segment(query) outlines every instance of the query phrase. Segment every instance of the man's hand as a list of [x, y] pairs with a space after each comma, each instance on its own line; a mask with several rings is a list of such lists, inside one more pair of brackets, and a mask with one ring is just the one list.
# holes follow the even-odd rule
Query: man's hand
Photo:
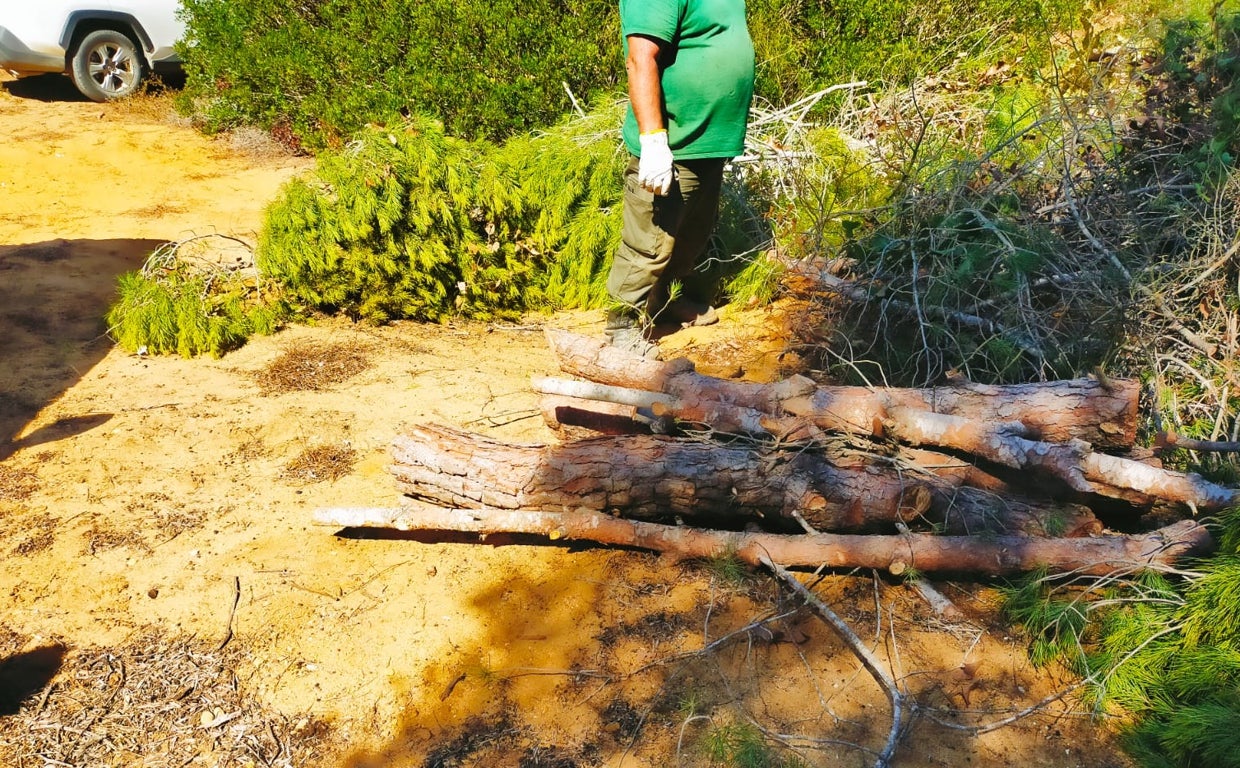
[[638, 172], [638, 182], [642, 187], [658, 196], [665, 196], [669, 191], [674, 178], [673, 157], [668, 144], [666, 129], [643, 134], [639, 138], [641, 149]]

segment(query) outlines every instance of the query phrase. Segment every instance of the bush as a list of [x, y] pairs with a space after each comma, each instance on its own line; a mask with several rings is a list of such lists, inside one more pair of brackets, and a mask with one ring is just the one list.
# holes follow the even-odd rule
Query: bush
[[[462, 2], [455, 0], [268, 0], [184, 0], [188, 31], [182, 50], [189, 76], [181, 104], [211, 131], [253, 124], [312, 149], [340, 146], [367, 123], [392, 123], [417, 111], [439, 118], [450, 135], [498, 140], [556, 122], [572, 106], [565, 85], [584, 101], [615, 92], [623, 81], [617, 4], [612, 0]], [[971, 0], [965, 4], [923, 0], [878, 3], [868, 0], [756, 0], [749, 4], [750, 26], [759, 60], [757, 94], [771, 103], [787, 103], [826, 84], [860, 79], [905, 81], [964, 50], [989, 61], [1004, 56], [1036, 61], [1049, 51], [1049, 33], [1021, 39], [1022, 32], [1054, 32], [1072, 19], [1083, 0]]]
[[549, 308], [599, 307], [606, 299], [605, 283], [611, 256], [619, 246], [623, 188], [622, 174], [628, 157], [621, 144], [619, 131], [625, 103], [616, 101], [586, 116], [563, 121], [553, 130], [512, 138], [495, 155], [502, 172], [512, 178], [520, 188], [529, 215], [524, 230], [533, 247], [539, 254], [546, 254], [547, 274], [541, 278], [541, 296]]
[[1051, 51], [1050, 34], [1071, 27], [1085, 0], [965, 0], [956, 3], [933, 0], [749, 0], [750, 27], [759, 61], [758, 94], [776, 103], [787, 103], [797, 96], [829, 85], [858, 79], [903, 84], [928, 71], [943, 69], [958, 55], [976, 56], [988, 63], [997, 59], [1027, 58], [1030, 65], [1043, 64]]
[[251, 271], [222, 270], [184, 251], [201, 245], [205, 238], [196, 238], [186, 242], [166, 244], [155, 251], [141, 270], [123, 274], [118, 281], [118, 298], [106, 315], [110, 334], [119, 346], [129, 351], [153, 354], [178, 354], [186, 358], [206, 354], [217, 357], [240, 346], [253, 334], [272, 334], [289, 315], [288, 308], [270, 291], [260, 291], [261, 280]]
[[1121, 707], [1134, 717], [1123, 728], [1125, 746], [1141, 765], [1156, 768], [1199, 766], [1240, 766], [1240, 694], [1240, 560], [1234, 547], [1240, 518], [1233, 509], [1220, 523], [1224, 550], [1199, 566], [1197, 571], [1182, 571], [1174, 577], [1145, 572], [1126, 579], [1109, 578], [1092, 585], [1080, 579], [1052, 579], [1040, 573], [1008, 591], [1005, 611], [1028, 631], [1033, 659], [1041, 664], [1060, 659], [1087, 679], [1087, 697], [1098, 713]]
[[[513, 318], [530, 309], [596, 308], [607, 304], [606, 278], [620, 239], [625, 153], [618, 133], [623, 102], [614, 102], [592, 113], [564, 121], [549, 130], [514, 138], [502, 145], [451, 138], [433, 119], [419, 118], [390, 129], [369, 127], [343, 151], [322, 153], [314, 176], [290, 182], [268, 212], [256, 259], [264, 274], [278, 282], [296, 306], [379, 322], [395, 319], [443, 320], [455, 316], [478, 319]], [[758, 163], [725, 178], [721, 223], [705, 254], [711, 271], [742, 301], [767, 301], [774, 295], [782, 267], [764, 253], [776, 238], [792, 236], [770, 228], [765, 219], [771, 209], [798, 210], [788, 193], [805, 187], [823, 195], [853, 194], [857, 183], [856, 157], [838, 141], [824, 141], [813, 131], [805, 151], [827, 146], [831, 153], [805, 165], [794, 181], [778, 181]]]
[[340, 145], [365, 124], [398, 122], [402, 116], [422, 111], [439, 117], [453, 136], [498, 138], [555, 122], [571, 106], [565, 85], [580, 95], [613, 88], [620, 70], [617, 21], [610, 0], [456, 2], [451, 0], [256, 0], [184, 0], [188, 32], [182, 47], [188, 76], [182, 104], [199, 115], [210, 131], [251, 123], [280, 132], [312, 149]]
[[280, 283], [294, 304], [376, 322], [399, 318], [439, 320], [455, 314], [482, 319], [516, 316], [535, 299], [535, 282], [543, 261], [517, 237], [524, 205], [514, 180], [498, 172], [488, 146], [447, 137], [438, 123], [424, 117], [392, 129], [366, 128], [343, 152], [321, 154], [314, 179], [292, 181], [268, 211], [256, 259], [263, 273]]

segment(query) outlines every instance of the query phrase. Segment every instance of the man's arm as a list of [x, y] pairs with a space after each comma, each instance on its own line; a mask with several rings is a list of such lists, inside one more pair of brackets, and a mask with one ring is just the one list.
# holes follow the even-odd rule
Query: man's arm
[[659, 60], [662, 44], [656, 39], [639, 35], [630, 35], [628, 39], [629, 51], [626, 61], [629, 83], [630, 101], [639, 130], [640, 158], [637, 179], [641, 186], [656, 195], [667, 195], [675, 179], [674, 160], [669, 144], [662, 110], [663, 96], [660, 77]]
[[630, 100], [640, 133], [648, 133], [666, 128], [662, 112], [662, 91], [660, 78], [659, 59], [662, 44], [654, 38], [641, 35], [631, 35], [627, 37], [628, 47], [628, 54], [626, 58], [626, 68], [628, 76]]

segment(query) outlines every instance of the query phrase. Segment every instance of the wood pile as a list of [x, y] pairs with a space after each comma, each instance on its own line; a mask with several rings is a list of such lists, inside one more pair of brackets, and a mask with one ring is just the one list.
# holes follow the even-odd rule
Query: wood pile
[[[1193, 475], [1163, 469], [1150, 451], [1136, 448], [1139, 386], [1134, 381], [1085, 379], [1010, 386], [984, 386], [965, 382], [927, 389], [821, 386], [800, 375], [768, 385], [702, 376], [687, 359], [664, 362], [635, 358], [590, 338], [552, 330], [547, 335], [566, 377], [537, 379], [544, 418], [568, 438], [556, 445], [513, 445], [443, 426], [413, 426], [394, 440], [392, 473], [409, 502], [397, 509], [354, 508], [319, 510], [315, 521], [328, 525], [532, 534], [641, 547], [690, 558], [731, 552], [751, 563], [881, 568], [897, 574], [905, 571], [1004, 574], [1041, 568], [1088, 573], [1140, 570], [1210, 550], [1211, 538], [1198, 518], [1237, 503], [1237, 492]], [[1155, 509], [1180, 521], [1141, 532], [1141, 517]], [[1106, 532], [1096, 510], [1127, 530], [1126, 535]]]

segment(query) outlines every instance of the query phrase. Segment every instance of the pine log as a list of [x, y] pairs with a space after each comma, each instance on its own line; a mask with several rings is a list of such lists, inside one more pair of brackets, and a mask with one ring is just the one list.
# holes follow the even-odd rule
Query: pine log
[[1089, 532], [1093, 515], [1080, 508], [1037, 504], [976, 489], [957, 487], [937, 476], [875, 464], [874, 456], [837, 449], [830, 463], [820, 453], [804, 450], [757, 450], [752, 442], [731, 445], [654, 435], [602, 436], [556, 445], [513, 445], [443, 426], [417, 426], [394, 439], [392, 471], [399, 489], [409, 496], [450, 507], [561, 511], [589, 510], [648, 520], [692, 520], [711, 527], [738, 527], [757, 518], [777, 527], [802, 519], [816, 530], [861, 530], [926, 516], [954, 531]]
[[[617, 386], [547, 377], [532, 379], [531, 385], [535, 392], [555, 398], [572, 398], [578, 411], [589, 409], [586, 402], [595, 401], [601, 405], [596, 410], [600, 415], [627, 412], [635, 419], [648, 423], [659, 419], [699, 425], [703, 428], [728, 434], [769, 435], [785, 441], [790, 434], [812, 430], [813, 436], [821, 436], [821, 432], [807, 419], [796, 417], [778, 417], [756, 409], [724, 402], [704, 400], [688, 401], [660, 393]], [[670, 422], [666, 429], [656, 428], [656, 432], [671, 430]], [[630, 410], [621, 411], [617, 407]]]
[[1198, 475], [1163, 469], [1140, 462], [1095, 452], [1089, 444], [1078, 439], [1059, 444], [1027, 439], [1018, 425], [999, 423], [987, 424], [957, 416], [931, 413], [900, 407], [888, 411], [895, 437], [915, 445], [929, 445], [962, 450], [986, 460], [1015, 469], [1033, 469], [1060, 480], [1073, 490], [1121, 499], [1146, 506], [1157, 502], [1186, 504], [1202, 512], [1213, 512], [1240, 503], [1240, 493], [1209, 481]]
[[[1194, 475], [1176, 472], [1121, 458], [1096, 454], [1087, 442], [1074, 440], [1062, 445], [1027, 439], [1028, 431], [1021, 422], [982, 422], [953, 415], [925, 412], [900, 406], [889, 408], [878, 432], [914, 446], [929, 446], [960, 451], [1011, 469], [1033, 469], [1055, 478], [1073, 490], [1121, 499], [1144, 506], [1160, 501], [1189, 504], [1202, 511], [1215, 511], [1238, 502], [1235, 492]], [[596, 383], [537, 377], [532, 383], [535, 391], [554, 396], [572, 396], [578, 399], [577, 413], [587, 412], [589, 400], [598, 401], [599, 422], [603, 413], [619, 415], [618, 407], [627, 407], [631, 417], [649, 423], [659, 418], [702, 425], [703, 429], [730, 434], [764, 435], [782, 442], [824, 438], [814, 422], [798, 417], [774, 417], [752, 408], [710, 401], [686, 401], [659, 393]], [[671, 432], [671, 424], [654, 431]]]
[[1031, 438], [1051, 443], [1079, 439], [1105, 449], [1129, 447], [1135, 442], [1139, 385], [1136, 381], [1108, 379], [1104, 384], [1091, 378], [1020, 385], [992, 386], [969, 383], [922, 389], [817, 386], [807, 378], [796, 376], [770, 385], [724, 380], [698, 374], [689, 360], [679, 359], [668, 362], [637, 359], [598, 340], [562, 331], [550, 330], [546, 334], [564, 372], [599, 383], [663, 393], [687, 402], [712, 401], [751, 408], [775, 416], [795, 415], [809, 418], [824, 429], [872, 435], [894, 407], [967, 417], [978, 422], [1021, 422]]
[[1213, 543], [1204, 525], [1188, 519], [1150, 533], [1070, 539], [1006, 536], [994, 537], [940, 536], [925, 534], [891, 535], [858, 535], [836, 534], [790, 535], [720, 531], [623, 519], [592, 511], [557, 512], [485, 508], [451, 509], [413, 502], [398, 508], [336, 508], [315, 510], [314, 523], [339, 527], [472, 532], [484, 535], [503, 533], [544, 535], [554, 540], [587, 540], [603, 544], [638, 547], [686, 558], [705, 558], [732, 555], [756, 566], [763, 557], [794, 567], [878, 568], [897, 574], [913, 571], [1003, 575], [1038, 570], [1104, 575], [1172, 564], [1181, 558], [1208, 552]]
[[565, 437], [574, 438], [590, 436], [597, 434], [614, 435], [644, 433], [648, 431], [647, 427], [638, 417], [636, 407], [559, 395], [542, 395], [539, 405], [545, 424], [552, 429], [562, 433]]

